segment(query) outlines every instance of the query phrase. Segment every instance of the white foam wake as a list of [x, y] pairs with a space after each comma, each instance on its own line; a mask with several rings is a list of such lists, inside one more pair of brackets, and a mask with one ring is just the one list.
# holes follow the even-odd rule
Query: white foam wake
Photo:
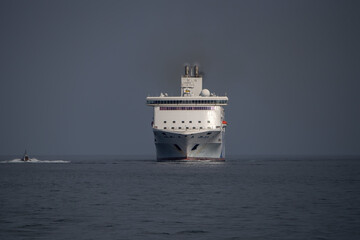
[[0, 163], [70, 163], [70, 161], [62, 160], [39, 160], [35, 158], [30, 158], [30, 160], [28, 161], [23, 161], [20, 159], [14, 159], [10, 160], [0, 161]]

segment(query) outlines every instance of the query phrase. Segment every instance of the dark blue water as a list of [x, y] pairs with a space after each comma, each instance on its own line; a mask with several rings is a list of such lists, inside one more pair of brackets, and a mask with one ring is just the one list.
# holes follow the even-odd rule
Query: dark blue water
[[360, 160], [261, 160], [231, 159], [223, 163], [202, 162], [198, 163], [167, 163], [148, 160], [105, 159], [99, 158], [90, 161], [75, 159], [68, 163], [0, 163], [0, 239], [203, 239], [356, 239], [360, 239]]

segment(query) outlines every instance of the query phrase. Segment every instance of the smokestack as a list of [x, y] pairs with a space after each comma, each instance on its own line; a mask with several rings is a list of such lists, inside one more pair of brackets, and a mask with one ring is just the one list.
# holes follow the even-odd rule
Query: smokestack
[[199, 68], [196, 64], [194, 67], [195, 77], [199, 77]]
[[185, 76], [189, 76], [189, 67], [187, 64], [185, 67]]

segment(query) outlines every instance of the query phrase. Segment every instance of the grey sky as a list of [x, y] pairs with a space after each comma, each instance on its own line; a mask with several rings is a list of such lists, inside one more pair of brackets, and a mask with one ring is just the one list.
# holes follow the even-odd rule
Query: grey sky
[[26, 147], [34, 154], [155, 154], [151, 127], [152, 109], [144, 104], [147, 94], [157, 95], [161, 92], [178, 95], [184, 63], [199, 63], [201, 71], [205, 72], [204, 86], [220, 95], [227, 93], [231, 103], [225, 108], [229, 125], [227, 130], [226, 145], [228, 155], [247, 154], [360, 154], [360, 44], [360, 3], [355, 1], [249, 1], [0, 1], [0, 154], [19, 154]]

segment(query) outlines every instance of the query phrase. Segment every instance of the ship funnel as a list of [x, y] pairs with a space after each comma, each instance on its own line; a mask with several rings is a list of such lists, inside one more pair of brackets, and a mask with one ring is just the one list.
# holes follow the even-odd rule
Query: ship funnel
[[196, 64], [194, 67], [194, 71], [195, 72], [194, 75], [195, 73], [195, 77], [199, 77], [199, 68]]
[[187, 64], [185, 67], [185, 76], [189, 76], [189, 67]]

